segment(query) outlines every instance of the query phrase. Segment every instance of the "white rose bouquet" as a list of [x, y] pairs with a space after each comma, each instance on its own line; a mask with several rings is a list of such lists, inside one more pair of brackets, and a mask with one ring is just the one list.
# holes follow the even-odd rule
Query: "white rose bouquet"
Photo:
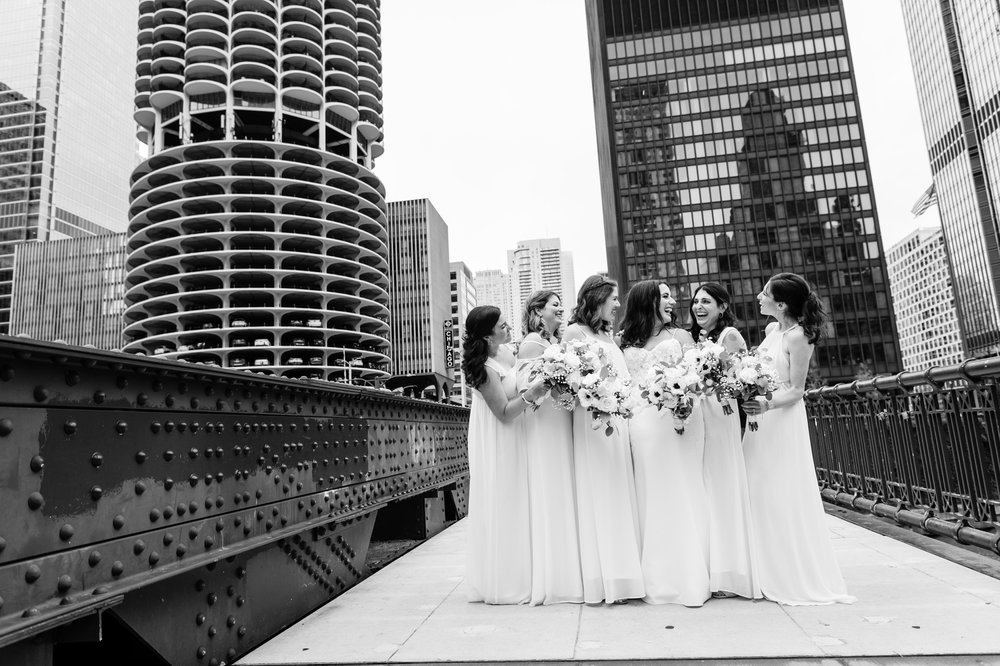
[[[632, 414], [631, 384], [629, 380], [619, 378], [611, 366], [607, 363], [600, 371], [584, 376], [575, 388], [575, 395], [580, 404], [592, 414], [592, 428], [596, 430], [603, 427], [608, 437], [614, 432], [612, 417], [630, 418]], [[602, 358], [604, 353], [600, 350]]]
[[729, 400], [732, 396], [726, 394], [725, 385], [728, 372], [733, 360], [733, 355], [723, 346], [706, 339], [702, 339], [684, 352], [684, 364], [698, 375], [703, 393], [707, 396], [714, 396], [722, 405], [724, 414], [732, 414], [732, 409]]
[[529, 375], [530, 380], [542, 377], [556, 406], [570, 411], [575, 405], [576, 388], [584, 378], [599, 372], [603, 350], [578, 340], [551, 345], [535, 361]]
[[654, 360], [648, 380], [641, 388], [640, 397], [659, 410], [668, 409], [672, 413], [675, 432], [684, 434], [685, 427], [693, 412], [694, 407], [701, 396], [703, 390], [701, 380], [696, 371], [696, 355], [690, 353], [694, 348], [683, 350], [677, 341], [672, 340], [659, 344], [653, 351]]
[[[774, 391], [779, 387], [779, 383], [776, 372], [770, 357], [758, 354], [756, 350], [735, 355], [729, 368], [723, 387], [720, 392], [727, 398], [736, 398], [744, 401], [753, 399], [759, 396], [770, 400]], [[747, 426], [752, 431], [756, 431], [759, 426], [753, 415], [748, 415]]]

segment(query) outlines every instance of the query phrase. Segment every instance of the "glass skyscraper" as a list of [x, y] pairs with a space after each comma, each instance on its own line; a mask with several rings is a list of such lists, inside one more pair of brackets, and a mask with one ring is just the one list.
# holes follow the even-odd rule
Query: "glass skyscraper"
[[588, 0], [587, 7], [609, 272], [623, 287], [642, 279], [660, 278], [671, 286], [683, 310], [699, 283], [716, 280], [728, 286], [733, 296], [735, 312], [750, 346], [760, 343], [767, 320], [760, 316], [755, 297], [768, 277], [783, 270], [801, 273], [815, 285], [833, 314], [828, 341], [817, 349], [816, 360], [826, 381], [848, 380], [864, 366], [878, 373], [898, 371], [900, 358], [842, 8], [838, 0]]
[[902, 5], [931, 170], [933, 176], [948, 255], [951, 264], [962, 340], [966, 355], [972, 357], [1000, 352], [1000, 230], [998, 212], [1000, 189], [1000, 59], [1000, 8], [993, 0], [937, 0], [933, 2], [902, 1]]
[[0, 28], [0, 333], [8, 333], [12, 285], [14, 244], [26, 240], [47, 240], [123, 232], [127, 219], [127, 196], [130, 174], [137, 160], [133, 99], [136, 2], [129, 0], [108, 0], [100, 2], [69, 2], [65, 0], [2, 0]]

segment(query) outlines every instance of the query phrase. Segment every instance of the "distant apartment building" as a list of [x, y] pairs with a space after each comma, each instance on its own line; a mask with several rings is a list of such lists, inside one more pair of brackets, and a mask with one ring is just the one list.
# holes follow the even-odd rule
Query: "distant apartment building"
[[[476, 271], [474, 279], [477, 301], [477, 305], [493, 305], [499, 308], [513, 327], [513, 322], [517, 320], [517, 314], [511, 296], [511, 276], [504, 271], [497, 269]], [[519, 330], [511, 330], [515, 338], [520, 338]]]
[[117, 350], [122, 346], [126, 244], [125, 233], [111, 235], [82, 237], [42, 242], [27, 242], [16, 245], [14, 255], [14, 288], [11, 309], [10, 333], [45, 341], [61, 341], [75, 345], [91, 345], [100, 349]]
[[958, 313], [942, 228], [924, 228], [916, 230], [890, 248], [886, 256], [904, 370], [909, 371], [921, 370], [934, 366], [958, 364], [964, 359]]
[[[391, 373], [394, 381], [397, 377], [432, 377], [437, 390], [450, 395], [453, 373], [447, 362], [448, 351], [452, 351], [452, 343], [446, 344], [447, 333], [453, 333], [453, 317], [451, 305], [450, 272], [447, 225], [428, 199], [388, 202], [389, 304]], [[421, 391], [425, 387], [393, 381], [395, 386], [414, 387]]]
[[516, 336], [522, 335], [522, 311], [524, 304], [533, 292], [544, 289], [556, 292], [568, 307], [573, 305], [575, 297], [575, 289], [572, 259], [571, 253], [562, 250], [560, 240], [555, 238], [518, 241], [516, 247], [507, 253], [509, 274], [511, 285], [511, 299], [514, 312], [509, 317]]
[[463, 262], [451, 262], [450, 268], [451, 307], [452, 319], [452, 355], [446, 358], [446, 365], [454, 371], [454, 381], [451, 393], [451, 400], [464, 406], [471, 404], [471, 387], [467, 384], [461, 368], [462, 352], [462, 342], [465, 330], [464, 324], [469, 312], [477, 305], [477, 297], [473, 271]]
[[0, 334], [9, 332], [15, 245], [23, 241], [48, 240], [111, 234], [126, 229], [129, 177], [136, 163], [134, 105], [136, 21], [139, 5], [133, 0], [82, 2], [27, 0], [4, 0], [0, 5], [3, 17], [0, 21]]

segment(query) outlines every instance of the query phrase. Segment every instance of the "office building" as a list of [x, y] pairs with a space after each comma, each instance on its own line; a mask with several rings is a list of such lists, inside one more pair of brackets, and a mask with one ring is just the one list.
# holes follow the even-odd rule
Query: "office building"
[[124, 231], [127, 218], [129, 176], [136, 163], [133, 112], [134, 61], [136, 4], [130, 0], [110, 0], [92, 3], [57, 0], [3, 0], [0, 27], [0, 334], [9, 332], [15, 245], [23, 241], [48, 240], [109, 234]]
[[985, 0], [945, 0], [925, 2], [901, 2], [929, 160], [954, 281], [955, 298], [964, 348], [971, 358], [1000, 352], [1000, 215], [1000, 132], [1000, 39], [997, 30], [1000, 13], [997, 3]]
[[943, 233], [940, 227], [925, 227], [916, 230], [890, 248], [887, 254], [887, 261], [897, 325], [899, 332], [903, 369], [907, 371], [923, 370], [933, 366], [951, 365], [959, 363], [964, 359], [957, 311]]
[[122, 345], [122, 313], [124, 309], [125, 233], [91, 236], [40, 242], [19, 243], [15, 248], [10, 333], [44, 341], [60, 341], [75, 345], [88, 345], [107, 350], [119, 350]]
[[476, 271], [474, 279], [474, 284], [476, 292], [477, 306], [492, 305], [498, 307], [512, 327], [512, 335], [516, 338], [520, 338], [520, 329], [513, 329], [513, 322], [519, 321], [519, 314], [513, 303], [512, 296], [512, 285], [511, 276], [503, 270], [495, 269]]
[[419, 199], [388, 203], [390, 340], [392, 351], [391, 374], [395, 377], [412, 377], [414, 384], [397, 383], [388, 386], [410, 387], [422, 394], [426, 388], [434, 384], [434, 397], [445, 400], [450, 395], [453, 373], [447, 362], [448, 355], [453, 352], [453, 317], [451, 304], [450, 269], [447, 225], [429, 200]]
[[162, 349], [165, 357], [277, 375], [369, 384], [388, 377], [388, 262], [384, 187], [372, 171], [374, 159], [382, 153], [379, 1], [342, 2], [257, 0], [245, 2], [141, 0], [139, 10], [135, 116], [150, 152], [132, 176], [126, 292], [126, 351], [152, 354]]
[[556, 238], [518, 241], [516, 248], [507, 252], [513, 311], [509, 316], [510, 322], [517, 338], [523, 334], [522, 325], [523, 306], [534, 291], [543, 290], [555, 291], [567, 306], [566, 311], [569, 312], [575, 302], [575, 286], [571, 253], [562, 250], [560, 240]]
[[699, 283], [716, 280], [728, 286], [741, 327], [751, 346], [761, 342], [767, 320], [759, 314], [755, 297], [769, 276], [785, 270], [802, 274], [817, 287], [833, 315], [828, 340], [816, 350], [820, 373], [826, 381], [851, 380], [862, 363], [877, 373], [898, 371], [900, 362], [875, 202], [872, 191], [843, 9], [839, 0], [731, 2], [692, 0], [586, 0], [609, 272], [625, 290], [638, 279], [664, 279], [674, 291], [686, 323], [686, 303]]
[[450, 280], [452, 323], [452, 356], [446, 360], [446, 365], [452, 368], [454, 373], [454, 382], [451, 394], [452, 401], [467, 407], [471, 404], [471, 388], [467, 383], [461, 368], [462, 356], [462, 343], [465, 331], [464, 324], [469, 312], [478, 304], [473, 271], [463, 262], [450, 262]]

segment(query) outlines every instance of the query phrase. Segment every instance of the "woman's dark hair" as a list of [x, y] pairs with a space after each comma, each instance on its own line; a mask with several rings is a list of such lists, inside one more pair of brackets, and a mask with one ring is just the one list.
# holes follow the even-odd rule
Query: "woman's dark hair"
[[536, 333], [546, 340], [550, 340], [552, 336], [545, 326], [544, 322], [538, 312], [540, 310], [546, 307], [549, 300], [554, 296], [559, 298], [558, 292], [550, 290], [538, 290], [531, 294], [524, 305], [522, 320], [522, 333], [525, 335], [532, 333]]
[[811, 286], [802, 276], [792, 273], [779, 273], [770, 278], [768, 282], [770, 286], [770, 294], [775, 302], [784, 303], [787, 308], [787, 314], [798, 321], [810, 343], [814, 344], [822, 337], [824, 323], [828, 320], [828, 316], [820, 299]]
[[499, 320], [501, 312], [496, 306], [486, 305], [473, 308], [466, 317], [463, 344], [462, 370], [465, 378], [473, 388], [477, 388], [486, 382], [487, 378], [485, 363], [489, 356], [489, 344], [485, 337], [490, 335]]
[[612, 331], [613, 322], [601, 319], [599, 312], [601, 307], [617, 287], [617, 282], [611, 279], [594, 274], [586, 279], [578, 292], [577, 303], [571, 316], [570, 323], [578, 323], [588, 326], [595, 332], [605, 331], [609, 333]]
[[735, 326], [737, 322], [732, 306], [729, 292], [722, 284], [715, 282], [708, 282], [699, 286], [693, 293], [691, 304], [689, 308], [691, 323], [689, 331], [694, 340], [698, 341], [702, 330], [694, 315], [694, 300], [699, 291], [705, 291], [719, 306], [727, 306], [720, 314], [714, 330], [705, 331], [707, 337], [714, 342], [718, 342], [718, 337], [726, 327]]
[[658, 333], [660, 329], [669, 326], [671, 322], [664, 322], [661, 317], [659, 303], [661, 297], [660, 286], [663, 282], [656, 280], [643, 280], [632, 285], [627, 293], [622, 328], [622, 334], [620, 344], [623, 349], [629, 347], [642, 347], [650, 337]]

